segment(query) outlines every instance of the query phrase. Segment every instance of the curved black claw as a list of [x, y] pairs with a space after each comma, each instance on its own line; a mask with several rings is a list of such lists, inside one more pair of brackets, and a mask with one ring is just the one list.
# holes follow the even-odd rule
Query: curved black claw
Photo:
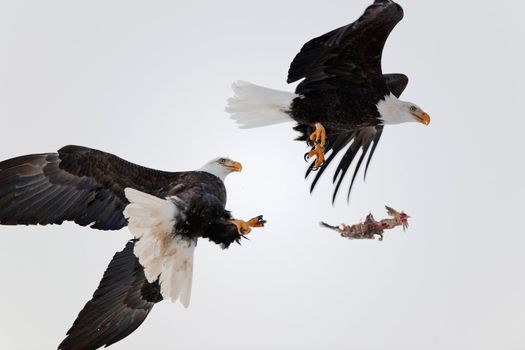
[[263, 215], [260, 215], [256, 217], [257, 221], [258, 224], [262, 226], [260, 227], [264, 227], [264, 226], [267, 222], [268, 221], [264, 220]]
[[306, 154], [305, 152], [304, 158], [305, 162], [308, 162], [310, 158], [309, 153], [308, 151]]
[[[318, 165], [312, 164], [312, 166], [311, 171], [314, 172], [318, 171], [325, 163], [325, 161], [322, 162], [322, 163]], [[304, 156], [304, 160], [308, 163], [311, 157], [310, 158], [309, 153], [306, 153]]]

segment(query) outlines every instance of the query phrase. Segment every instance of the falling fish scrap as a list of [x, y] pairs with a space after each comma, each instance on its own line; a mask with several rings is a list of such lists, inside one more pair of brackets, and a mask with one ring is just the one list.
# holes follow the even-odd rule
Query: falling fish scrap
[[393, 229], [398, 226], [402, 226], [404, 231], [409, 227], [408, 220], [410, 216], [403, 212], [399, 212], [390, 207], [386, 206], [387, 213], [391, 217], [380, 221], [376, 221], [371, 213], [366, 217], [365, 221], [351, 226], [344, 224], [337, 226], [332, 226], [323, 222], [320, 223], [321, 226], [331, 229], [341, 234], [341, 236], [350, 239], [369, 239], [373, 240], [377, 236], [379, 236], [379, 241], [382, 241], [384, 237], [383, 235], [385, 230]]

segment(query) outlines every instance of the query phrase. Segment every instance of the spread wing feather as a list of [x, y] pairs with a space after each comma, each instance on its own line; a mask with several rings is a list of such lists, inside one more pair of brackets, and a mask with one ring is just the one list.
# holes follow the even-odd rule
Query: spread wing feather
[[67, 335], [58, 348], [64, 350], [94, 349], [104, 346], [108, 346], [126, 337], [140, 326], [156, 303], [162, 300], [159, 283], [147, 283], [142, 267], [133, 253], [135, 241], [129, 241], [123, 251], [115, 254], [91, 300], [84, 306]]
[[313, 91], [332, 89], [343, 89], [357, 91], [375, 86], [382, 76], [381, 61], [383, 48], [390, 33], [395, 26], [403, 17], [403, 10], [399, 5], [390, 0], [375, 0], [374, 4], [368, 7], [360, 18], [354, 22], [325, 34], [306, 43], [293, 61], [289, 70], [287, 82], [291, 83], [305, 78], [296, 88], [296, 94], [306, 94]]
[[124, 194], [124, 188], [131, 187], [146, 192], [159, 195], [168, 188], [169, 184], [176, 181], [180, 173], [169, 173], [143, 167], [126, 161], [111, 154], [79, 146], [67, 146], [54, 153], [27, 155], [0, 162], [0, 223], [6, 225], [24, 224], [28, 225], [41, 224], [60, 224], [64, 221], [73, 221], [80, 225], [105, 230], [115, 230], [126, 226], [127, 222], [122, 213], [128, 202]]

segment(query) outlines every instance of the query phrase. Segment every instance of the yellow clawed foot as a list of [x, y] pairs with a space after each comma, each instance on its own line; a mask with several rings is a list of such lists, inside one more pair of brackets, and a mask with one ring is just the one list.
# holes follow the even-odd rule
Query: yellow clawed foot
[[324, 147], [320, 145], [315, 145], [313, 149], [305, 155], [305, 160], [307, 160], [313, 157], [315, 157], [314, 167], [313, 170], [317, 170], [323, 165], [325, 160], [324, 155]]
[[238, 233], [242, 236], [249, 234], [251, 232], [251, 228], [255, 228], [264, 227], [266, 221], [264, 220], [262, 215], [256, 217], [251, 219], [247, 222], [242, 220], [232, 220], [231, 223], [235, 225], [237, 228]]
[[311, 151], [305, 154], [305, 161], [315, 156], [314, 166], [313, 171], [317, 170], [323, 165], [325, 160], [324, 147], [326, 143], [326, 133], [325, 129], [321, 123], [315, 123], [315, 131], [310, 135], [309, 139], [314, 145]]
[[267, 223], [266, 222], [263, 217], [263, 215], [259, 215], [259, 216], [253, 218], [248, 221], [248, 225], [251, 227], [256, 228], [265, 227], [263, 226]]

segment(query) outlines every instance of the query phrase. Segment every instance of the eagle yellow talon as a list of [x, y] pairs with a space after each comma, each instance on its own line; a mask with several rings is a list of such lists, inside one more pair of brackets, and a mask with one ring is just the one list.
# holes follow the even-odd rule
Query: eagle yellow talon
[[248, 222], [241, 220], [232, 220], [231, 223], [234, 224], [237, 228], [238, 233], [242, 236], [249, 234], [253, 228], [265, 227], [264, 226], [266, 222], [265, 220], [264, 220], [262, 215], [250, 219]]
[[313, 157], [317, 157], [315, 159], [313, 171], [318, 169], [323, 165], [325, 160], [324, 151], [324, 147], [318, 144], [314, 146], [314, 147], [311, 151], [306, 154], [305, 155], [305, 159], [307, 160]]
[[255, 228], [264, 227], [264, 226], [266, 223], [266, 221], [264, 220], [262, 215], [261, 215], [251, 219], [247, 222], [249, 226]]
[[306, 162], [309, 158], [315, 157], [314, 165], [312, 170], [317, 170], [324, 164], [325, 158], [324, 151], [324, 147], [326, 143], [326, 131], [321, 123], [315, 123], [315, 130], [309, 137], [309, 142], [313, 143], [313, 147], [311, 151], [305, 154], [305, 158]]

